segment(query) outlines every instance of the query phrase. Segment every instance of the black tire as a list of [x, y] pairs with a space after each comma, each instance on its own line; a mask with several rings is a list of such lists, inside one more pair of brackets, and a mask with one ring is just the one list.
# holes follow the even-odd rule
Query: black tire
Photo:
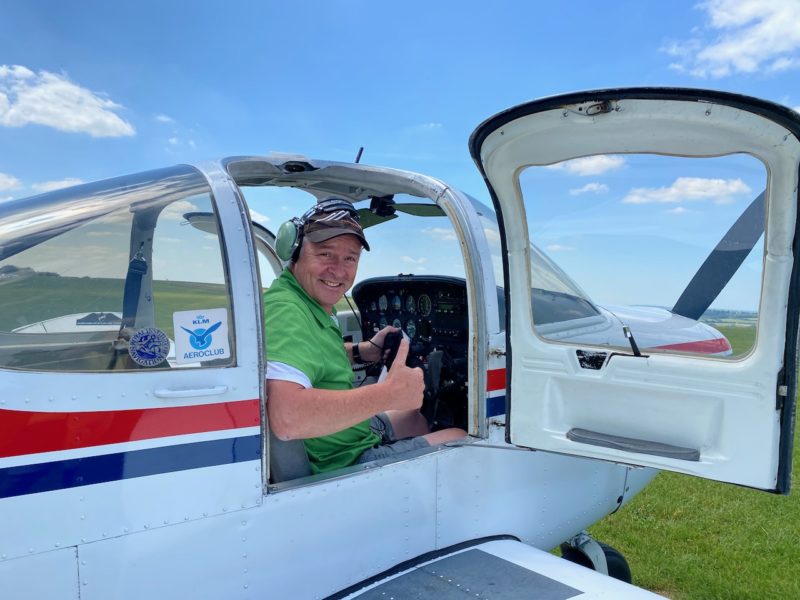
[[606, 558], [607, 562], [609, 576], [613, 577], [626, 583], [632, 583], [632, 576], [630, 567], [623, 554], [613, 547], [602, 542], [598, 542], [602, 548]]
[[587, 568], [593, 569], [593, 564], [586, 555], [577, 549], [565, 543], [566, 544], [561, 544], [560, 549], [562, 558], [571, 562]]
[[[632, 576], [629, 564], [622, 553], [613, 547], [602, 542], [598, 542], [602, 549], [606, 558], [609, 576], [627, 583], [632, 583]], [[563, 543], [560, 547], [562, 558], [579, 565], [589, 568], [593, 568], [591, 561], [586, 555], [577, 549]]]

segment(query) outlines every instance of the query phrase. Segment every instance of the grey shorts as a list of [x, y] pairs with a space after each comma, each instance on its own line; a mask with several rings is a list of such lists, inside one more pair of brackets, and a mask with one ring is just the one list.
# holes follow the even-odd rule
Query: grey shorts
[[390, 421], [384, 413], [381, 413], [370, 420], [370, 427], [376, 434], [380, 436], [381, 440], [379, 445], [364, 451], [356, 462], [356, 464], [362, 464], [370, 461], [393, 457], [408, 452], [429, 447], [430, 445], [422, 436], [396, 440], [394, 432]]

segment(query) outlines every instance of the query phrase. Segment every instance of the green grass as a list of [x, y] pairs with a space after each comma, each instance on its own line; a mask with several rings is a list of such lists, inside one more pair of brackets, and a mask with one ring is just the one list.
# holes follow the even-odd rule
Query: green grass
[[[663, 472], [628, 505], [591, 528], [592, 535], [620, 550], [630, 562], [635, 584], [677, 600], [800, 599], [800, 489], [787, 496], [781, 496], [681, 475]], [[723, 332], [731, 342], [735, 354], [747, 351], [752, 344], [755, 328], [730, 327]], [[800, 474], [800, 443], [795, 439], [793, 470], [793, 479], [796, 483]]]
[[[630, 562], [635, 584], [678, 600], [800, 598], [800, 491], [789, 496], [780, 496], [671, 473], [662, 473], [628, 505], [591, 528], [592, 535], [620, 550]], [[793, 478], [797, 482], [800, 444], [795, 444]]]
[[[107, 278], [82, 278], [51, 276], [39, 274], [5, 282], [0, 287], [0, 331], [9, 331], [20, 326], [65, 315], [97, 311], [122, 312], [124, 280]], [[225, 286], [218, 284], [166, 281], [154, 281], [153, 286], [156, 326], [166, 332], [168, 336], [174, 338], [172, 316], [175, 311], [229, 307]]]

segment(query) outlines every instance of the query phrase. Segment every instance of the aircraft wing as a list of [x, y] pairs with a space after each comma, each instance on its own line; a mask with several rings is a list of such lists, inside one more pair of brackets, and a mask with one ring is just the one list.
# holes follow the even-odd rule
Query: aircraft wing
[[389, 598], [436, 598], [442, 600], [457, 600], [471, 598], [487, 598], [555, 600], [588, 600], [592, 599], [637, 600], [654, 599], [663, 597], [578, 565], [518, 541], [509, 539], [480, 543], [427, 560], [409, 561], [386, 573], [329, 597], [338, 599], [385, 600]]

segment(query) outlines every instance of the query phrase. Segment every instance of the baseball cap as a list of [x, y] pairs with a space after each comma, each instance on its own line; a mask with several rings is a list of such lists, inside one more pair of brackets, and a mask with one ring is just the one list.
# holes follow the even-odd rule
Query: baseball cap
[[304, 218], [305, 222], [303, 229], [303, 234], [306, 239], [316, 243], [328, 240], [346, 234], [355, 235], [359, 240], [364, 248], [369, 251], [370, 247], [364, 235], [357, 212], [348, 201], [331, 198], [322, 201], [308, 212], [312, 213]]

